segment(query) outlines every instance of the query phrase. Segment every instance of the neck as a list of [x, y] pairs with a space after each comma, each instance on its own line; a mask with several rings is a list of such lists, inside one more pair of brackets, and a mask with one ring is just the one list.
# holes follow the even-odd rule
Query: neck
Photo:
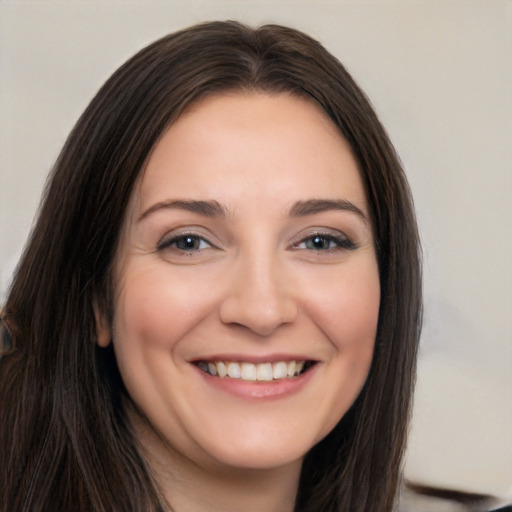
[[184, 457], [162, 440], [150, 426], [138, 424], [135, 430], [152, 473], [162, 495], [168, 504], [171, 512], [293, 512], [297, 493], [302, 461], [299, 460], [285, 466], [261, 469], [229, 467], [211, 461], [207, 464], [200, 464]]
[[184, 471], [182, 466], [178, 475], [172, 474], [168, 471], [157, 476], [158, 482], [166, 500], [171, 506], [173, 512], [293, 512], [300, 470], [286, 468], [259, 470], [240, 469], [213, 474], [196, 467]]

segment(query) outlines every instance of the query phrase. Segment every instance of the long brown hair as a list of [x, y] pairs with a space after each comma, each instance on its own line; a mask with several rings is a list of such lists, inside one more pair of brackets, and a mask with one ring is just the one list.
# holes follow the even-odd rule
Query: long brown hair
[[22, 511], [75, 510], [84, 512], [162, 510], [162, 500], [141, 455], [122, 406], [124, 389], [111, 348], [101, 349], [96, 344], [95, 306], [101, 308], [107, 318], [112, 317], [112, 265], [126, 208], [135, 183], [159, 138], [186, 106], [209, 94], [230, 90], [248, 90], [305, 95], [318, 103], [339, 129], [352, 148], [364, 182], [372, 217], [381, 283], [381, 302], [377, 339], [371, 370], [364, 388], [354, 405], [331, 433], [305, 456], [296, 506], [296, 512], [387, 512], [392, 509], [397, 489], [409, 415], [421, 316], [421, 285], [419, 243], [410, 192], [399, 160], [369, 101], [339, 61], [312, 38], [291, 28], [269, 25], [255, 30], [234, 22], [214, 22], [195, 26], [168, 36], [148, 46], [120, 67], [100, 90], [72, 130], [48, 181], [37, 221], [16, 272], [5, 307], [4, 319], [14, 350], [0, 361], [0, 508], [3, 512]]

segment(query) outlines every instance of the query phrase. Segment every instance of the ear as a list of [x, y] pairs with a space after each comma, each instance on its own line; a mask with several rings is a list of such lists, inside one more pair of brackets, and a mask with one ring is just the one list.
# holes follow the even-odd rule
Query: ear
[[96, 342], [100, 347], [105, 348], [110, 344], [112, 337], [111, 327], [107, 321], [104, 314], [100, 309], [96, 300], [93, 305], [95, 318], [97, 338]]

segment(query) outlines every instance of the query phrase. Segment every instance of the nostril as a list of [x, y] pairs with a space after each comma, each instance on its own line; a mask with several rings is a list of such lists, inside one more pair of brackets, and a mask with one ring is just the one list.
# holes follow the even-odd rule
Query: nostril
[[254, 300], [250, 297], [238, 296], [228, 297], [221, 305], [220, 312], [220, 317], [223, 323], [241, 326], [249, 329], [260, 336], [267, 336], [273, 333], [276, 329], [285, 324], [289, 324], [295, 321], [298, 310], [296, 304], [288, 298], [273, 299], [271, 304], [268, 300]]

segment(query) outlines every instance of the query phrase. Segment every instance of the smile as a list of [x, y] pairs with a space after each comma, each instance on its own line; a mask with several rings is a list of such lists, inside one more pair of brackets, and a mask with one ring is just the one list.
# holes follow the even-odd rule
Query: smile
[[268, 382], [274, 380], [289, 379], [300, 376], [316, 363], [313, 361], [286, 361], [270, 362], [254, 364], [249, 362], [221, 361], [199, 361], [195, 363], [201, 370], [210, 375], [223, 378], [238, 379], [246, 381], [255, 381]]

